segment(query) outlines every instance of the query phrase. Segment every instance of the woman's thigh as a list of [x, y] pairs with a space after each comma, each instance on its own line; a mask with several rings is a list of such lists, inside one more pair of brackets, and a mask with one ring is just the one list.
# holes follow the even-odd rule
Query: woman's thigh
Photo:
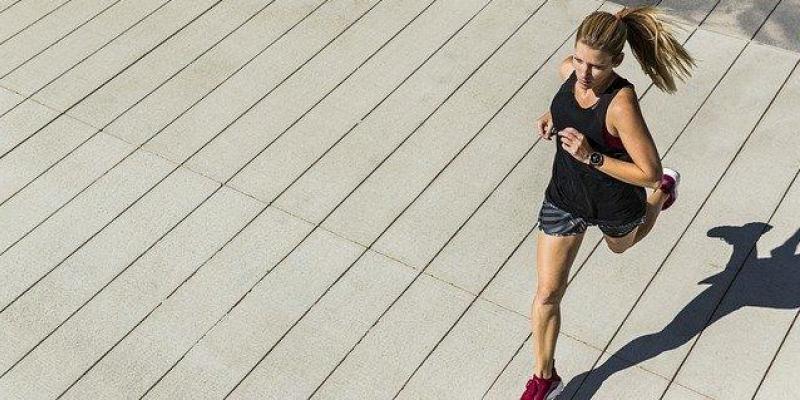
[[584, 233], [567, 236], [560, 236], [548, 235], [543, 232], [539, 231], [537, 239], [537, 289], [549, 292], [555, 290], [563, 291], [566, 286], [570, 268], [575, 259], [584, 236]]

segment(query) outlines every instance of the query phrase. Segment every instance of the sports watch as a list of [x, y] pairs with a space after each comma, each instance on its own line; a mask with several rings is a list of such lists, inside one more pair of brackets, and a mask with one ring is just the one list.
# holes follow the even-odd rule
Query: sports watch
[[601, 167], [604, 161], [604, 157], [602, 153], [596, 152], [592, 152], [590, 155], [589, 160], [589, 164], [594, 167]]

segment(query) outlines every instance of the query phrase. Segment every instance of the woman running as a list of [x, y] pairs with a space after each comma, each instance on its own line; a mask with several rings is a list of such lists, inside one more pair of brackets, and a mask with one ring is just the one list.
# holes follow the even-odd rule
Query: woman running
[[[587, 16], [578, 27], [574, 52], [561, 63], [560, 74], [564, 82], [552, 101], [549, 111], [536, 120], [539, 136], [549, 140], [556, 134], [556, 150], [551, 177], [539, 215], [538, 223], [541, 231], [537, 238], [537, 262], [538, 283], [532, 306], [532, 324], [535, 365], [533, 377], [528, 381], [522, 400], [549, 400], [555, 398], [564, 386], [554, 367], [555, 347], [560, 326], [560, 302], [565, 292], [569, 271], [588, 226], [595, 225], [600, 229], [609, 248], [615, 253], [621, 253], [643, 239], [652, 228], [660, 212], [668, 208], [677, 199], [678, 172], [662, 167], [653, 139], [643, 119], [632, 84], [613, 71], [623, 60], [623, 50], [626, 39], [644, 71], [658, 88], [669, 93], [675, 93], [675, 76], [682, 80], [688, 77], [695, 61], [673, 36], [655, 7], [624, 8], [615, 14], [598, 11]], [[653, 189], [648, 197], [644, 188]]]

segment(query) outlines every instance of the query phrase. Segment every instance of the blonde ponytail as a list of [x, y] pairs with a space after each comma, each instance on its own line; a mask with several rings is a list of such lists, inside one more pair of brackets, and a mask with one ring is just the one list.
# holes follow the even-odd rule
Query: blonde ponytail
[[691, 75], [690, 69], [696, 65], [694, 60], [679, 41], [672, 35], [671, 28], [661, 16], [660, 11], [651, 5], [631, 8], [624, 8], [615, 14], [599, 11], [593, 13], [586, 17], [579, 27], [576, 39], [594, 49], [605, 51], [614, 56], [622, 53], [626, 39], [642, 69], [659, 89], [671, 93], [676, 92], [675, 77], [683, 81]]

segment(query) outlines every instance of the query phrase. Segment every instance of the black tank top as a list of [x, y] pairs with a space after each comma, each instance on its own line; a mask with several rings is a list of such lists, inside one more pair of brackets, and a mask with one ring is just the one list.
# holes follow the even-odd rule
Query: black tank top
[[[646, 194], [644, 188], [621, 181], [580, 162], [562, 148], [560, 136], [555, 136], [556, 153], [554, 159], [551, 178], [545, 193], [545, 198], [558, 207], [593, 224], [608, 225], [618, 225], [632, 222], [644, 216], [646, 209]], [[604, 155], [630, 162], [631, 160], [620, 139], [611, 135], [606, 128], [606, 115], [609, 104], [619, 90], [633, 84], [617, 75], [613, 82], [599, 95], [599, 99], [592, 107], [584, 109], [578, 103], [574, 94], [576, 75], [574, 71], [569, 78], [564, 82], [552, 101], [550, 109], [556, 132], [571, 126], [585, 135], [592, 148]]]

